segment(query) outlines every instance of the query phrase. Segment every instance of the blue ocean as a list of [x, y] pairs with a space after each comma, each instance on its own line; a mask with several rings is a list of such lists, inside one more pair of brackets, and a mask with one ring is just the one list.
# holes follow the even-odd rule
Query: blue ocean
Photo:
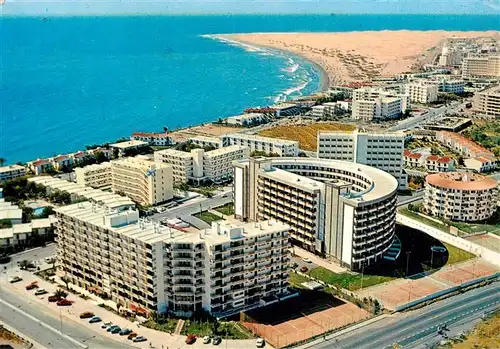
[[272, 51], [243, 48], [204, 37], [203, 34], [262, 32], [312, 32], [409, 29], [420, 30], [499, 30], [498, 16], [372, 15], [212, 15], [206, 16], [68, 17], [4, 17], [0, 19], [1, 54], [0, 119], [0, 156], [12, 163], [83, 149], [85, 145], [113, 141], [134, 131], [162, 131], [164, 125], [172, 129], [207, 122], [239, 113], [250, 106], [264, 106], [314, 92], [320, 87], [320, 76], [312, 64], [295, 57]]

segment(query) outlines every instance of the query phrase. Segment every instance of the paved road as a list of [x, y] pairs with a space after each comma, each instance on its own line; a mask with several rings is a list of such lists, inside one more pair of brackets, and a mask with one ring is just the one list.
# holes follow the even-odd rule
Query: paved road
[[397, 202], [396, 206], [399, 207], [413, 202], [420, 201], [423, 199], [425, 192], [422, 190], [418, 191], [417, 191], [410, 196], [398, 196], [397, 198]]
[[457, 330], [463, 331], [466, 327], [470, 328], [484, 312], [500, 308], [500, 290], [497, 282], [493, 284], [457, 295], [418, 310], [393, 316], [376, 322], [310, 347], [315, 349], [326, 348], [358, 349], [367, 348], [371, 349], [386, 348], [391, 348], [393, 344], [397, 343], [405, 348], [425, 348], [425, 345], [435, 345], [444, 338], [437, 334], [437, 327], [446, 323], [449, 329], [448, 336], [454, 336], [458, 334]]
[[386, 130], [390, 132], [399, 131], [406, 129], [411, 129], [416, 127], [423, 123], [436, 120], [442, 117], [447, 113], [454, 113], [458, 111], [462, 106], [459, 102], [454, 102], [450, 105], [446, 106], [442, 106], [438, 108], [430, 108], [428, 113], [420, 116], [415, 116], [404, 120], [400, 122], [396, 125]]
[[[99, 334], [100, 326], [96, 326], [96, 331], [90, 330], [63, 316], [56, 316], [51, 312], [46, 311], [38, 305], [33, 303], [27, 298], [15, 293], [4, 287], [0, 287], [0, 320], [49, 349], [57, 349], [82, 348], [87, 345], [90, 348], [107, 348], [111, 349], [128, 348], [134, 348], [104, 337]], [[67, 309], [61, 309], [62, 313]]]
[[160, 221], [166, 219], [179, 217], [181, 219], [199, 212], [208, 210], [209, 208], [213, 208], [224, 205], [228, 203], [232, 202], [232, 193], [225, 194], [201, 201], [194, 202], [194, 203], [185, 205], [181, 207], [168, 210], [165, 212], [156, 214], [150, 217], [151, 220], [156, 221]]

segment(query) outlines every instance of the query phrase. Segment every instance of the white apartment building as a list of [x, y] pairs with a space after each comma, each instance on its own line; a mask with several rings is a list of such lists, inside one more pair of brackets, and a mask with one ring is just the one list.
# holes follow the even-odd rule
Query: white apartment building
[[0, 182], [13, 179], [19, 177], [25, 176], [26, 174], [26, 169], [24, 166], [16, 165], [7, 165], [9, 166], [4, 166], [0, 167]]
[[340, 112], [347, 112], [351, 111], [352, 103], [345, 101], [340, 101], [336, 102], [328, 102], [321, 105], [313, 106], [311, 113], [312, 117], [317, 118], [325, 118], [323, 117], [330, 118], [334, 117]]
[[262, 113], [247, 113], [245, 114], [228, 117], [226, 118], [226, 122], [231, 125], [247, 126], [252, 125], [256, 125], [261, 123], [266, 119], [264, 114]]
[[15, 205], [10, 202], [5, 201], [5, 199], [1, 198], [0, 201], [0, 220], [3, 220], [8, 221], [12, 224], [21, 224], [22, 222], [22, 209], [19, 208], [19, 206]]
[[194, 149], [189, 152], [185, 152], [173, 149], [168, 149], [155, 152], [154, 156], [156, 162], [160, 162], [170, 164], [173, 169], [173, 181], [181, 183], [210, 181], [214, 183], [219, 183], [226, 182], [232, 179], [233, 172], [232, 161], [249, 157], [249, 150], [246, 146], [233, 145], [206, 152], [202, 149]]
[[299, 150], [299, 144], [297, 141], [293, 141], [253, 135], [240, 133], [236, 133], [232, 134], [228, 134], [221, 136], [222, 145], [225, 147], [233, 145], [238, 145], [248, 147], [251, 153], [255, 151], [260, 151], [269, 154], [273, 153], [281, 157], [290, 156], [298, 156]]
[[473, 173], [463, 172], [435, 173], [426, 177], [424, 203], [424, 207], [427, 212], [432, 215], [455, 221], [469, 221], [473, 222], [487, 219], [495, 213], [497, 208], [493, 203], [498, 199], [498, 182], [492, 178]]
[[436, 140], [453, 150], [468, 157], [472, 157], [487, 156], [494, 157], [493, 153], [487, 149], [468, 139], [458, 133], [446, 131], [440, 131], [436, 133]]
[[120, 157], [126, 155], [127, 152], [130, 151], [138, 150], [145, 147], [149, 146], [149, 143], [145, 141], [137, 140], [133, 139], [133, 140], [110, 144], [109, 147], [112, 151], [117, 150]]
[[438, 95], [438, 86], [435, 84], [428, 84], [421, 81], [413, 82], [405, 85], [405, 93], [409, 95], [411, 102], [424, 103], [431, 103], [437, 101]]
[[175, 143], [172, 138], [170, 134], [166, 133], [153, 133], [139, 132], [135, 132], [131, 135], [130, 139], [133, 140], [146, 142], [154, 146], [167, 146], [172, 145]]
[[473, 100], [473, 109], [475, 112], [495, 118], [500, 118], [500, 84], [481, 91], [475, 92]]
[[172, 173], [173, 169], [168, 165], [147, 160], [140, 156], [124, 158], [96, 165], [91, 165], [81, 168], [75, 170], [77, 184], [78, 184], [102, 190], [109, 190], [122, 193], [136, 202], [149, 205], [153, 205], [171, 200], [173, 197]]
[[375, 119], [389, 119], [399, 117], [406, 109], [410, 108], [410, 103], [409, 96], [392, 91], [388, 91], [381, 88], [363, 87], [353, 91], [352, 112], [352, 118], [357, 120], [368, 121]]
[[111, 162], [105, 162], [100, 164], [94, 164], [83, 167], [76, 168], [75, 171], [76, 179], [76, 183], [85, 186], [91, 187], [96, 189], [105, 190], [112, 190]]
[[318, 158], [327, 159], [343, 160], [375, 167], [388, 173], [395, 177], [399, 184], [399, 189], [406, 190], [408, 179], [403, 169], [404, 159], [404, 144], [405, 136], [403, 132], [389, 133], [365, 133], [356, 131], [354, 132], [323, 132], [318, 132], [317, 149]]
[[240, 224], [214, 223], [210, 229], [196, 233], [188, 233], [165, 227], [159, 224], [140, 219], [137, 210], [118, 211], [86, 202], [57, 208], [57, 257], [61, 268], [60, 273], [66, 275], [73, 284], [105, 294], [125, 308], [146, 314], [152, 311], [163, 313], [168, 311], [180, 316], [189, 316], [202, 309], [217, 317], [224, 317], [279, 301], [288, 295], [289, 254], [288, 227], [274, 221]]
[[462, 77], [466, 78], [485, 77], [500, 77], [500, 55], [477, 55], [475, 56], [470, 56], [463, 59], [462, 66]]
[[369, 166], [342, 161], [306, 158], [252, 158], [235, 163], [234, 188], [235, 218], [257, 222], [261, 220], [273, 219], [289, 225], [292, 242], [310, 251], [337, 259], [344, 266], [357, 270], [377, 262], [390, 247], [393, 241], [395, 227], [397, 183], [396, 179], [387, 173]]
[[35, 235], [42, 239], [45, 238], [53, 232], [53, 228], [56, 222], [55, 215], [52, 215], [47, 218], [35, 219], [28, 223], [22, 223], [14, 224], [13, 227], [0, 229], [0, 253], [11, 248], [22, 247], [28, 245], [33, 236]]
[[465, 84], [467, 83], [463, 80], [457, 79], [453, 79], [455, 80], [444, 78], [442, 78], [434, 81], [438, 84], [438, 92], [442, 92], [458, 94], [463, 94], [465, 89]]
[[220, 138], [216, 137], [199, 136], [195, 136], [188, 139], [188, 141], [195, 145], [200, 147], [203, 148], [210, 146], [216, 148], [218, 148], [222, 146], [221, 144], [222, 142]]
[[465, 167], [471, 170], [473, 170], [479, 173], [492, 171], [496, 169], [497, 167], [497, 162], [495, 157], [489, 156], [480, 156], [478, 157], [465, 159], [464, 162]]

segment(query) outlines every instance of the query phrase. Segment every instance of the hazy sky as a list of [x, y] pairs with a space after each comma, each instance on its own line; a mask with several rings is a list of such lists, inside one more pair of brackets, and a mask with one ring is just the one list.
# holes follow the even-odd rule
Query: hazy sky
[[0, 0], [5, 2], [0, 8], [4, 15], [35, 14], [53, 15], [76, 14], [89, 14], [172, 13], [421, 13], [444, 14], [500, 14], [500, 0], [360, 0], [222, 0], [110, 0], [61, 0], [57, 1], [43, 0]]

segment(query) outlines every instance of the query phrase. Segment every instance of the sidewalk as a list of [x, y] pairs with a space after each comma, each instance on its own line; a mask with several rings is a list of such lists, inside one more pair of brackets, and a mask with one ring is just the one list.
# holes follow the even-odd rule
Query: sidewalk
[[[85, 300], [76, 295], [69, 293], [67, 297], [68, 300], [74, 301], [73, 305], [69, 307], [60, 307], [53, 303], [47, 302], [47, 297], [61, 287], [46, 281], [27, 271], [21, 271], [17, 268], [0, 277], [0, 287], [4, 287], [28, 298], [31, 304], [43, 309], [46, 313], [58, 318], [61, 316], [66, 321], [70, 321], [84, 327], [96, 332], [115, 341], [121, 342], [141, 348], [150, 348], [150, 342], [153, 348], [173, 349], [182, 348], [203, 348], [207, 347], [199, 337], [194, 345], [185, 345], [186, 336], [180, 335], [175, 335], [150, 329], [142, 326], [137, 323], [133, 323], [126, 319], [112, 312], [98, 306], [99, 303], [104, 303], [104, 301], [97, 301], [93, 299]], [[115, 334], [111, 334], [101, 328], [101, 324], [108, 321], [118, 325], [122, 328], [128, 328], [142, 336], [147, 338], [147, 342], [137, 343], [127, 340], [127, 336], [122, 336]], [[242, 349], [255, 347], [255, 339], [247, 340], [223, 340], [219, 347], [226, 348]], [[35, 296], [33, 291], [26, 291], [25, 286], [34, 281], [38, 281], [39, 288], [46, 289], [49, 293], [41, 296]], [[92, 324], [88, 323], [88, 319], [79, 319], [79, 314], [86, 311], [89, 311], [100, 317], [103, 321], [99, 323]], [[11, 284], [7, 281], [9, 276], [18, 275], [24, 278], [22, 282]], [[267, 344], [266, 347], [271, 348]]]
[[298, 256], [302, 258], [306, 258], [306, 257], [311, 260], [311, 262], [317, 265], [325, 268], [335, 273], [342, 273], [348, 271], [347, 269], [342, 267], [337, 264], [328, 261], [303, 249], [296, 246], [293, 246], [293, 252]]

